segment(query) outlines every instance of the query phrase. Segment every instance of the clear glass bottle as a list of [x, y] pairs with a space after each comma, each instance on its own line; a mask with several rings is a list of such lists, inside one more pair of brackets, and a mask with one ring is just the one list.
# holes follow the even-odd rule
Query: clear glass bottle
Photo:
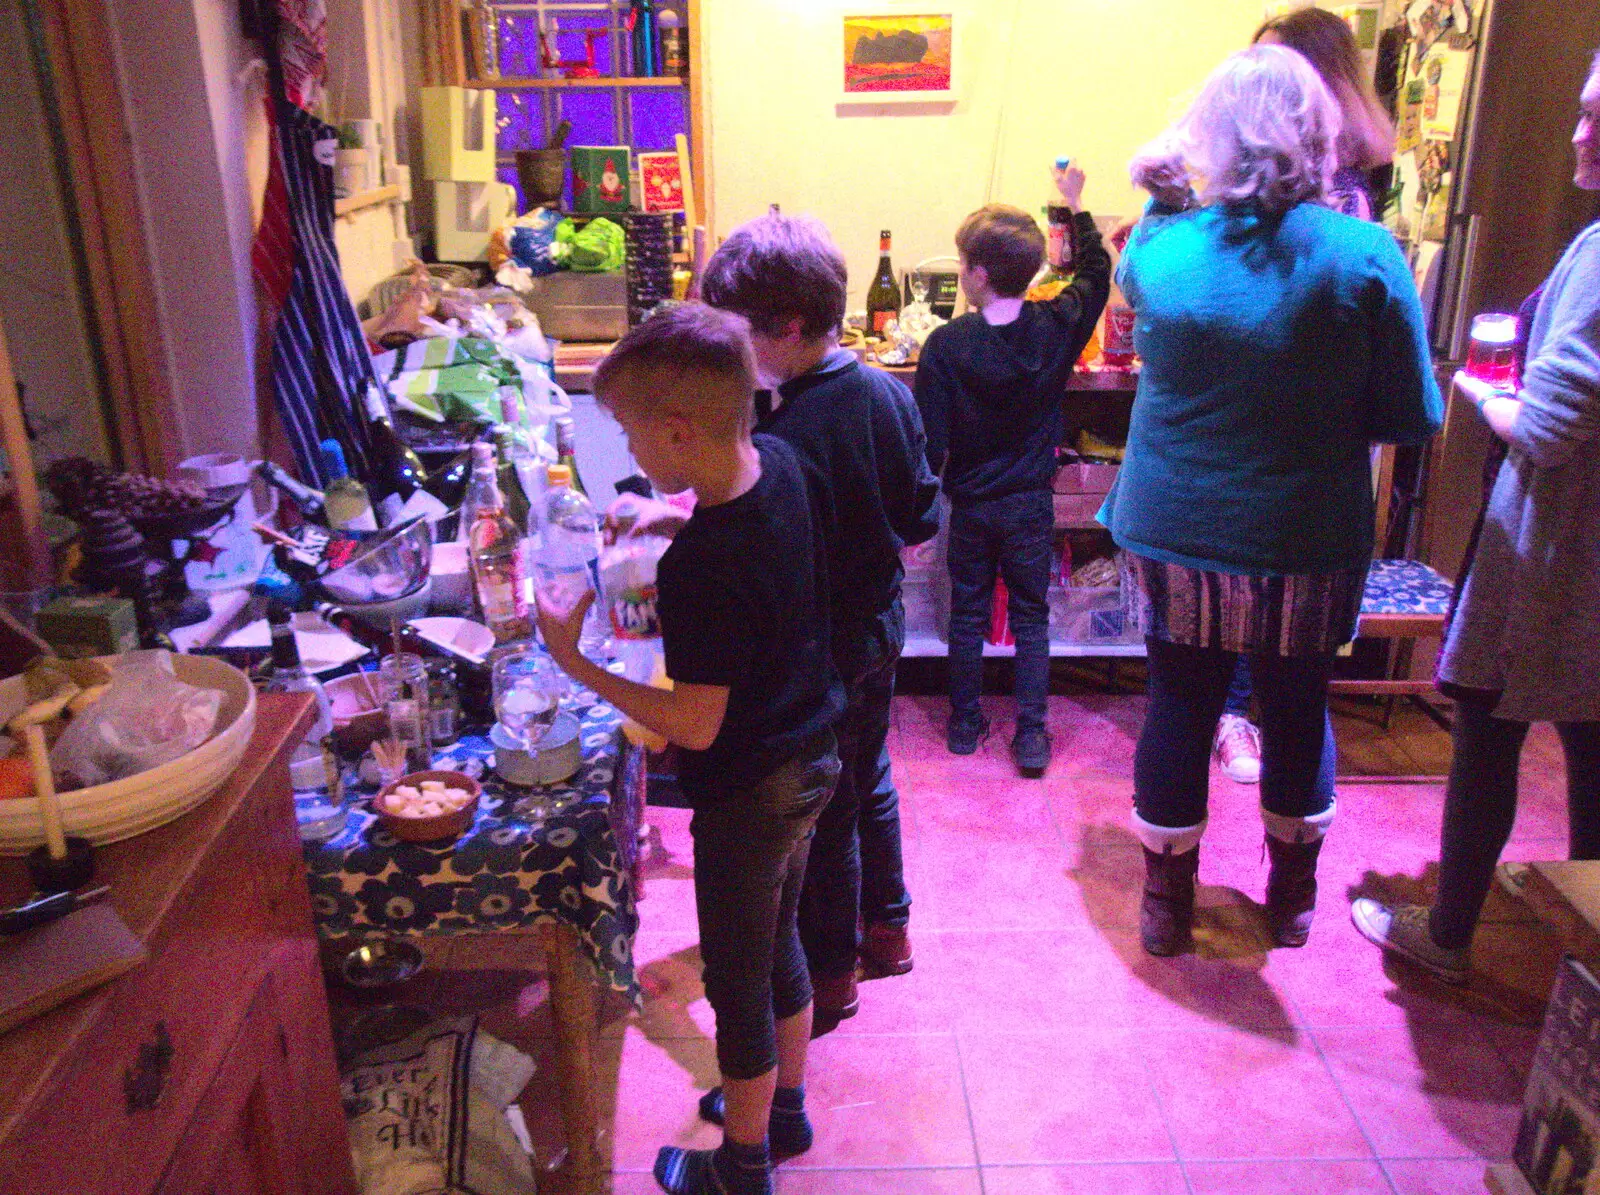
[[528, 601], [527, 566], [523, 533], [507, 515], [497, 479], [494, 449], [490, 444], [475, 443], [473, 488], [468, 500], [475, 516], [468, 530], [469, 555], [478, 597], [486, 624], [500, 644], [530, 637], [533, 627]]
[[429, 712], [431, 739], [434, 748], [449, 747], [460, 738], [461, 707], [454, 663], [448, 660], [433, 659], [426, 661], [429, 697]]
[[405, 745], [405, 770], [407, 774], [432, 770], [433, 758], [429, 678], [422, 657], [408, 653], [398, 653], [384, 658], [379, 667], [379, 689], [388, 718], [390, 737]]
[[293, 632], [291, 614], [287, 608], [275, 603], [269, 610], [268, 620], [271, 631], [272, 672], [265, 686], [267, 692], [312, 694], [316, 702], [316, 713], [307, 737], [291, 753], [289, 770], [300, 837], [308, 841], [322, 841], [338, 833], [344, 826], [343, 790], [337, 759], [332, 750], [333, 721], [329, 699], [320, 681], [303, 666]]

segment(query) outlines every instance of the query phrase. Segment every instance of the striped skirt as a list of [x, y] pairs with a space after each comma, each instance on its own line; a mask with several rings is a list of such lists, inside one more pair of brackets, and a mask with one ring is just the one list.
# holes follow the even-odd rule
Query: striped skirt
[[1331, 654], [1354, 638], [1365, 584], [1365, 569], [1308, 575], [1268, 576], [1229, 574], [1162, 562], [1123, 551], [1120, 555], [1123, 595], [1143, 635], [1179, 645], [1257, 655], [1314, 656]]

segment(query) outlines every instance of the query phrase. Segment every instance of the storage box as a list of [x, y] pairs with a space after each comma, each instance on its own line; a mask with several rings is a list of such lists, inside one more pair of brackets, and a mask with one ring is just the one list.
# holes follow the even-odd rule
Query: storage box
[[64, 659], [79, 659], [105, 655], [118, 655], [138, 648], [138, 632], [133, 603], [126, 599], [110, 597], [69, 597], [57, 599], [43, 608], [37, 616], [37, 633]]
[[1052, 641], [1082, 646], [1108, 646], [1138, 643], [1140, 639], [1136, 626], [1125, 611], [1120, 587], [1086, 588], [1052, 586], [1048, 594], [1050, 634]]
[[420, 90], [421, 119], [423, 130], [423, 173], [426, 180], [488, 183], [496, 180], [496, 96], [494, 91], [448, 87], [425, 87]]
[[1055, 528], [1096, 528], [1100, 526], [1095, 519], [1106, 497], [1103, 493], [1056, 493], [1053, 498]]
[[432, 185], [434, 190], [435, 256], [441, 262], [472, 262], [486, 260], [489, 240], [492, 233], [511, 220], [515, 204], [515, 190], [508, 185], [498, 182], [435, 181]]
[[907, 572], [902, 582], [902, 600], [905, 612], [905, 627], [907, 636], [932, 636], [942, 640], [947, 636], [950, 613], [950, 583], [948, 571], [942, 567], [935, 570], [919, 570]]
[[1057, 494], [1108, 494], [1115, 481], [1119, 467], [1115, 464], [1095, 462], [1075, 461], [1059, 467], [1055, 476], [1053, 488]]
[[626, 278], [622, 273], [598, 274], [562, 271], [533, 279], [533, 289], [523, 300], [538, 318], [541, 329], [546, 336], [565, 341], [607, 341], [619, 339], [628, 329]]
[[574, 213], [616, 214], [629, 211], [631, 149], [627, 146], [600, 147], [575, 146], [570, 149]]

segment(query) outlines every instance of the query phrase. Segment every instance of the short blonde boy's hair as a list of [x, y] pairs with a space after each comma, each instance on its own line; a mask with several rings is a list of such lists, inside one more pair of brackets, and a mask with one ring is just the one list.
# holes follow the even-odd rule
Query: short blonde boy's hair
[[752, 402], [757, 374], [748, 323], [741, 316], [699, 303], [685, 303], [654, 313], [622, 337], [595, 369], [591, 385], [597, 401], [611, 411], [644, 418], [674, 413], [709, 431], [724, 431], [731, 436], [747, 435], [752, 424]]

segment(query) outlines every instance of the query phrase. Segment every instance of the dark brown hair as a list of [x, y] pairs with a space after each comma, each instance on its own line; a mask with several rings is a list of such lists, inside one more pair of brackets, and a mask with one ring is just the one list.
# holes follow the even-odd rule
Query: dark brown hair
[[956, 245], [970, 266], [980, 266], [985, 270], [990, 287], [1001, 297], [1016, 297], [1024, 294], [1043, 263], [1046, 245], [1045, 237], [1034, 218], [1019, 208], [1001, 204], [989, 204], [968, 215], [956, 234]]
[[1395, 129], [1376, 98], [1372, 82], [1363, 69], [1358, 47], [1347, 22], [1332, 12], [1315, 8], [1305, 8], [1266, 20], [1255, 33], [1252, 45], [1268, 34], [1309, 61], [1339, 104], [1344, 124], [1338, 143], [1340, 166], [1356, 166], [1367, 170], [1392, 161]]
[[844, 320], [847, 292], [847, 269], [845, 259], [819, 220], [771, 214], [740, 225], [708, 260], [701, 283], [701, 297], [710, 305], [740, 313], [761, 335], [781, 337], [793, 319], [801, 320], [801, 335], [809, 340], [832, 334]]
[[741, 316], [699, 303], [684, 303], [658, 311], [627, 332], [595, 368], [591, 385], [598, 402], [614, 411], [623, 408], [644, 415], [676, 413], [705, 426], [748, 428], [756, 371], [747, 322]]

